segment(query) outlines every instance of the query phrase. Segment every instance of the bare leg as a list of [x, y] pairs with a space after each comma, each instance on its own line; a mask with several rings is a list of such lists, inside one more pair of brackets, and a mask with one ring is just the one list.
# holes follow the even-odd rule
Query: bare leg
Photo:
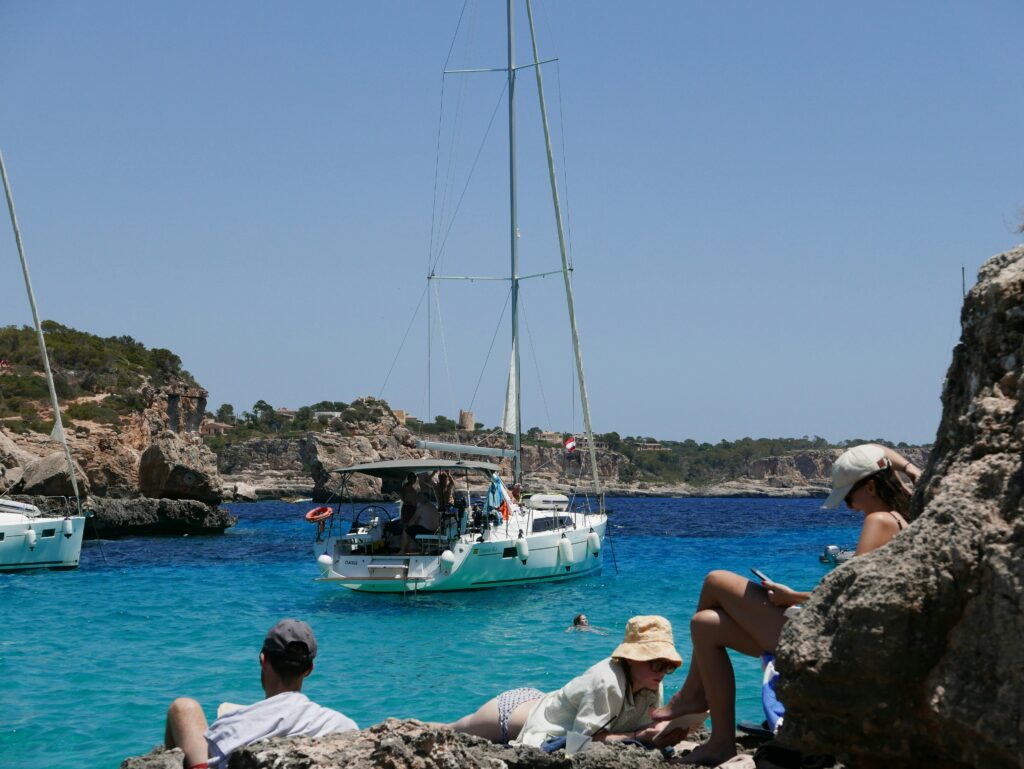
[[450, 728], [456, 731], [475, 735], [489, 740], [493, 742], [500, 742], [500, 732], [498, 716], [497, 696], [485, 703], [475, 712], [449, 724]]
[[712, 766], [719, 764], [735, 755], [735, 680], [732, 665], [727, 653], [728, 647], [752, 656], [758, 656], [763, 646], [721, 608], [701, 610], [691, 619], [691, 636], [694, 646], [694, 661], [700, 672], [711, 714], [711, 735], [708, 741], [686, 756], [684, 760], [688, 763]]
[[178, 698], [172, 702], [168, 710], [165, 731], [165, 746], [169, 748], [180, 747], [185, 755], [184, 766], [189, 767], [204, 763], [208, 760], [208, 748], [204, 734], [208, 727], [206, 719], [201, 707], [196, 700], [188, 698]]
[[[498, 744], [501, 740], [497, 696], [484, 704], [475, 712], [447, 725], [453, 730], [482, 737]], [[517, 706], [510, 715], [508, 726], [508, 734], [509, 740], [515, 739], [521, 730], [536, 700], [530, 700]]]
[[[771, 604], [764, 589], [742, 576], [723, 570], [709, 572], [704, 581], [698, 603], [697, 612], [721, 609], [744, 631], [746, 640], [753, 640], [758, 648], [756, 652], [748, 652], [736, 647], [730, 647], [757, 656], [764, 652], [774, 652], [785, 619], [783, 610]], [[665, 720], [706, 709], [708, 705], [701, 668], [693, 657], [690, 663], [687, 676], [682, 687], [665, 706], [654, 711], [655, 720]]]

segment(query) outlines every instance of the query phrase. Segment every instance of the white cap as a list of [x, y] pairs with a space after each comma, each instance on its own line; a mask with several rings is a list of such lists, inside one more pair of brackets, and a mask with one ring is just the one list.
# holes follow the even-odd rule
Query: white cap
[[845, 498], [857, 482], [891, 466], [883, 448], [874, 444], [863, 444], [847, 450], [834, 463], [832, 469], [832, 491], [823, 505], [823, 509], [836, 508]]

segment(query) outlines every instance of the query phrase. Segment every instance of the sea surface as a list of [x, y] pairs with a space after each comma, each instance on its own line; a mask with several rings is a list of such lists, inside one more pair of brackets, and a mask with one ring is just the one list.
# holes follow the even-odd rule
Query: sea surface
[[[211, 719], [220, 701], [251, 702], [260, 699], [258, 653], [265, 631], [280, 618], [293, 615], [312, 624], [321, 650], [304, 692], [367, 726], [392, 716], [448, 721], [465, 714], [504, 689], [522, 686], [553, 690], [612, 652], [630, 615], [659, 613], [672, 620], [680, 653], [689, 662], [688, 622], [705, 572], [720, 567], [747, 574], [752, 566], [795, 588], [809, 589], [828, 572], [816, 557], [826, 544], [853, 545], [861, 521], [851, 513], [819, 510], [821, 499], [610, 499], [611, 525], [602, 575], [564, 583], [447, 594], [365, 595], [314, 581], [313, 527], [301, 519], [308, 506], [278, 502], [226, 505], [241, 520], [223, 536], [131, 539], [85, 543], [78, 571], [0, 574], [0, 766], [109, 768], [162, 742], [166, 707], [176, 695], [196, 697]], [[737, 655], [738, 719], [761, 721], [758, 661]], [[579, 611], [609, 635], [565, 631]], [[666, 697], [681, 685], [685, 668], [666, 678]]]

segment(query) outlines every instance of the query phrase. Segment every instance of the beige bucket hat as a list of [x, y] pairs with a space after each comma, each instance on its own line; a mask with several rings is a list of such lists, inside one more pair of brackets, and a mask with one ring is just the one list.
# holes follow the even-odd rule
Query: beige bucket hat
[[666, 618], [656, 615], [633, 616], [627, 623], [623, 642], [613, 652], [612, 657], [640, 662], [661, 659], [673, 662], [678, 666], [682, 664], [682, 660], [674, 645], [672, 626]]

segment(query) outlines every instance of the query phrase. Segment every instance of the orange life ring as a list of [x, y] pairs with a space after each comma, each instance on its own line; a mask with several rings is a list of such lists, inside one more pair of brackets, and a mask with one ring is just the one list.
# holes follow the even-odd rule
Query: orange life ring
[[321, 506], [309, 510], [304, 516], [306, 521], [313, 523], [321, 523], [331, 516], [334, 511], [329, 507], [325, 506]]

